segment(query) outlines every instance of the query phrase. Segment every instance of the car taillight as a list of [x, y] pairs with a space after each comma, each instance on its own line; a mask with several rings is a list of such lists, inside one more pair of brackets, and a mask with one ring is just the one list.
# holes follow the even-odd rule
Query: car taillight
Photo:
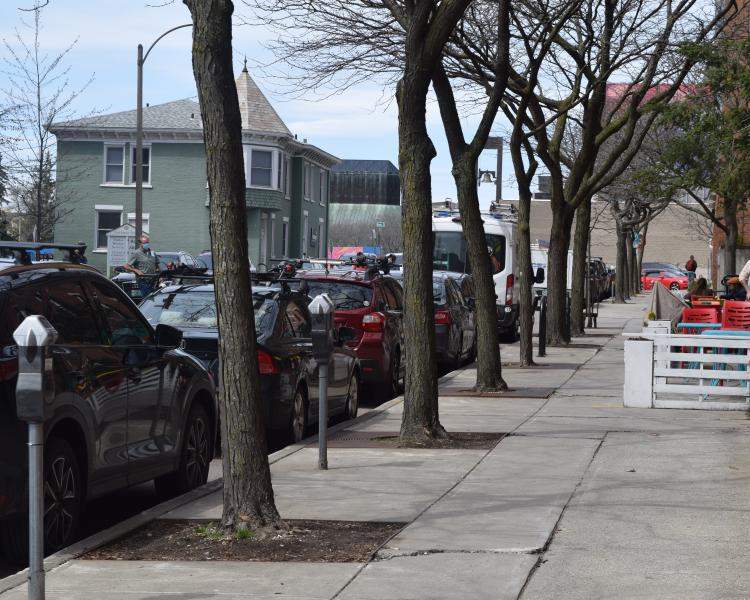
[[452, 324], [452, 317], [450, 312], [443, 310], [436, 310], [435, 313], [435, 325], [448, 325]]
[[279, 372], [276, 362], [268, 352], [259, 349], [258, 354], [258, 359], [259, 373], [262, 375], [275, 374]]
[[506, 280], [506, 284], [505, 305], [512, 305], [513, 301], [513, 297], [514, 275], [509, 273]]
[[362, 330], [366, 332], [378, 333], [383, 331], [385, 322], [385, 317], [382, 313], [376, 312], [363, 315], [362, 322]]

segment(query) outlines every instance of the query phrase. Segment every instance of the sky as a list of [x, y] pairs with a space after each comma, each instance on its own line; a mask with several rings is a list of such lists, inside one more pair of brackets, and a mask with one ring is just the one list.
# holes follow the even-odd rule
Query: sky
[[[41, 48], [51, 55], [76, 42], [67, 57], [70, 85], [75, 89], [91, 81], [72, 107], [76, 115], [83, 116], [96, 112], [101, 114], [135, 108], [136, 51], [139, 42], [147, 47], [167, 29], [190, 21], [188, 9], [178, 0], [164, 6], [163, 0], [51, 0], [42, 13]], [[342, 159], [389, 159], [398, 167], [397, 112], [392, 91], [376, 83], [363, 84], [343, 92], [328, 90], [298, 98], [281, 82], [262, 68], [274, 59], [265, 45], [274, 34], [261, 26], [236, 25], [233, 32], [234, 67], [237, 74], [242, 68], [243, 58], [247, 57], [250, 73], [292, 132]], [[144, 103], [156, 104], [196, 95], [190, 57], [191, 29], [186, 28], [172, 33], [160, 41], [149, 56], [144, 69]], [[438, 153], [432, 164], [433, 201], [456, 198], [449, 153], [435, 101], [428, 106], [428, 128]], [[16, 30], [27, 37], [30, 33], [22, 21], [30, 21], [30, 15], [19, 10], [31, 6], [34, 0], [3, 0], [0, 4], [0, 38], [13, 45]], [[503, 199], [518, 198], [507, 150], [503, 162]], [[496, 150], [487, 150], [480, 157], [480, 169], [495, 170]], [[480, 203], [485, 206], [494, 198], [494, 183], [479, 186]], [[501, 135], [508, 127], [498, 120], [492, 134]], [[8, 77], [0, 71], [0, 88], [5, 86]], [[245, 10], [241, 1], [236, 1], [236, 13]], [[465, 120], [468, 133], [476, 117]], [[0, 51], [0, 58], [8, 55], [4, 46]]]

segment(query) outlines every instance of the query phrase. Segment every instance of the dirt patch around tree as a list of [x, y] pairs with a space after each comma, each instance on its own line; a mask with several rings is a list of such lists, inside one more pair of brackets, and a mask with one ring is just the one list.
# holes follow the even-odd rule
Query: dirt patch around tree
[[374, 438], [374, 441], [385, 447], [421, 449], [463, 449], [492, 450], [507, 433], [501, 432], [449, 432], [447, 438], [438, 438], [425, 441], [401, 441], [398, 436], [386, 436]]
[[257, 534], [249, 530], [233, 536], [221, 530], [216, 522], [156, 520], [100, 548], [86, 554], [81, 558], [95, 560], [209, 561], [308, 562], [367, 562], [378, 548], [404, 527], [406, 523], [300, 520], [286, 520], [282, 528]]

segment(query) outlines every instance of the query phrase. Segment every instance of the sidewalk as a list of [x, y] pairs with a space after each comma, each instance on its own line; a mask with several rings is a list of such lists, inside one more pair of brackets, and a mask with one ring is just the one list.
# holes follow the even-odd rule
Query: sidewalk
[[[603, 304], [597, 329], [568, 349], [552, 348], [534, 369], [505, 368], [505, 376], [514, 393], [501, 397], [471, 397], [464, 391], [474, 383], [474, 371], [469, 367], [441, 383], [440, 420], [449, 431], [503, 432], [507, 434], [493, 450], [420, 450], [334, 446], [329, 449], [329, 472], [317, 472], [317, 448], [298, 446], [271, 466], [277, 503], [283, 518], [405, 522], [405, 528], [387, 543], [370, 563], [149, 562], [72, 560], [48, 573], [47, 587], [49, 599], [159, 600], [163, 598], [400, 600], [614, 598], [750, 598], [750, 577], [744, 559], [750, 553], [748, 500], [750, 468], [750, 421], [745, 413], [623, 409], [623, 331], [639, 328], [644, 301], [625, 306]], [[168, 512], [163, 518], [219, 518], [222, 509], [219, 491]], [[402, 406], [398, 403], [347, 426], [357, 431], [398, 432]], [[0, 596], [4, 600], [25, 598], [25, 585]], [[504, 361], [518, 360], [516, 347], [505, 351]]]

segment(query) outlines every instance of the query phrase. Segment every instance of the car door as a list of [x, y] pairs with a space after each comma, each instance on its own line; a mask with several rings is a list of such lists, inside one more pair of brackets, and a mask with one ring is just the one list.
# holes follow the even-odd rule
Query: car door
[[45, 314], [58, 333], [56, 344], [52, 348], [56, 390], [64, 390], [74, 404], [79, 397], [83, 402], [78, 406], [85, 411], [84, 417], [93, 425], [93, 451], [89, 481], [92, 495], [99, 495], [127, 485], [127, 385], [122, 353], [108, 345], [103, 334], [103, 322], [96, 317], [91, 299], [81, 281], [70, 277], [51, 279], [47, 288], [48, 300]]
[[169, 470], [175, 459], [181, 421], [177, 399], [174, 395], [179, 388], [177, 367], [156, 347], [153, 331], [141, 313], [108, 282], [93, 281], [90, 286], [106, 320], [110, 344], [122, 357], [127, 384], [128, 410], [127, 426], [128, 480], [130, 484], [151, 479]]

